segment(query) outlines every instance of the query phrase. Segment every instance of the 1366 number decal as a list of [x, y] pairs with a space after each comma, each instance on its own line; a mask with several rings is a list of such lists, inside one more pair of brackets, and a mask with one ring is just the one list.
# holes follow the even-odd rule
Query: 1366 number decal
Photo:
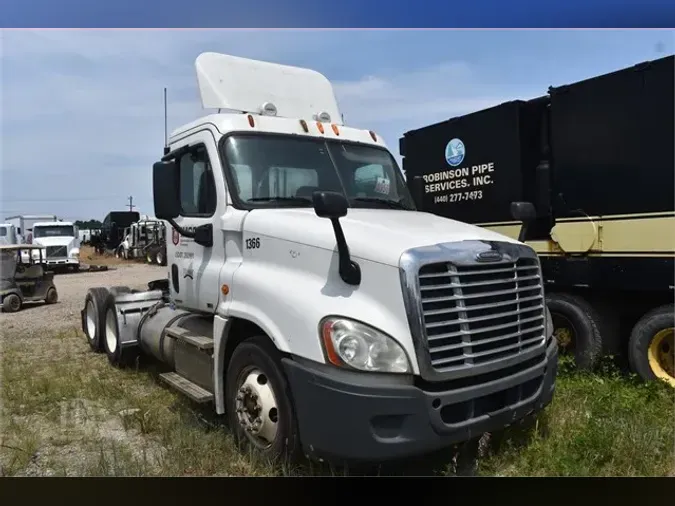
[[246, 249], [259, 249], [260, 247], [260, 240], [257, 236], [252, 238], [247, 238], [245, 241], [245, 245]]

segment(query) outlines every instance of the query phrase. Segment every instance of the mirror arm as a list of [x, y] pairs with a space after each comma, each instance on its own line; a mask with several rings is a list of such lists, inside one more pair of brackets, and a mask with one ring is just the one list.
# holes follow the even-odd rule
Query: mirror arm
[[196, 235], [196, 232], [191, 232], [185, 229], [176, 223], [174, 219], [167, 219], [167, 220], [176, 230], [179, 234], [185, 237], [189, 238], [194, 239]]
[[337, 244], [339, 260], [339, 273], [342, 280], [349, 285], [358, 286], [361, 281], [361, 273], [360, 266], [355, 262], [351, 260], [348, 246], [341, 226], [338, 218], [331, 218], [330, 220], [332, 224]]

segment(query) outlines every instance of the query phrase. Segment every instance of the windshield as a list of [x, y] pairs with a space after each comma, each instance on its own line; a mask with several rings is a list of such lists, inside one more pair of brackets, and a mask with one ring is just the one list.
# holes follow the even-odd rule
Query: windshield
[[8, 227], [0, 227], [0, 237], [3, 237], [8, 235]]
[[308, 207], [312, 205], [312, 192], [319, 190], [340, 192], [346, 196], [351, 207], [371, 207], [414, 210], [414, 205], [397, 164], [389, 152], [377, 147], [334, 140], [311, 139], [277, 135], [234, 135], [225, 140], [223, 157], [229, 167], [235, 187], [232, 192], [237, 200], [246, 207]]
[[34, 226], [33, 231], [33, 238], [56, 237], [65, 236], [70, 237], [74, 237], [74, 227], [71, 225], [56, 225], [52, 226]]

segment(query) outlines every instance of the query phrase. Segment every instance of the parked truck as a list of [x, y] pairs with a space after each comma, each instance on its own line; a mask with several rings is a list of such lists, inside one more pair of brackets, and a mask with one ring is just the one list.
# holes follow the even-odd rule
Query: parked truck
[[162, 159], [152, 166], [155, 216], [169, 223], [167, 277], [150, 283], [147, 290], [90, 288], [82, 310], [82, 327], [93, 351], [104, 351], [112, 365], [124, 366], [143, 356], [154, 357], [167, 367], [160, 379], [197, 402], [212, 403], [217, 414], [226, 414], [237, 442], [273, 458], [306, 456], [333, 461], [378, 461], [428, 452], [504, 427], [545, 407], [553, 397], [557, 364], [557, 348], [544, 298], [539, 261], [532, 247], [492, 231], [416, 211], [398, 165], [378, 133], [344, 125], [329, 81], [316, 71], [204, 52], [195, 61], [203, 108], [230, 111], [205, 116], [172, 132]]
[[[164, 224], [162, 221], [148, 217], [144, 218], [130, 225], [124, 232], [124, 238], [118, 247], [115, 252], [115, 256], [127, 259], [140, 258], [145, 258], [149, 263], [153, 263], [157, 262], [161, 264], [165, 259], [165, 254], [161, 243], [164, 236], [163, 230]], [[145, 257], [150, 257], [151, 262]]]
[[44, 247], [44, 263], [54, 270], [68, 269], [74, 271], [79, 271], [80, 267], [80, 243], [78, 227], [73, 222], [63, 221], [52, 222], [37, 222], [33, 224], [33, 231], [32, 244]]
[[524, 241], [537, 251], [541, 262], [549, 307], [562, 353], [569, 352], [581, 368], [591, 368], [602, 354], [627, 357], [632, 370], [646, 380], [660, 378], [675, 386], [675, 362], [673, 298], [675, 245], [674, 82], [675, 65], [673, 55], [565, 86], [550, 88], [547, 95], [528, 101], [514, 101], [408, 132], [399, 141], [407, 182], [420, 210], [474, 224]]

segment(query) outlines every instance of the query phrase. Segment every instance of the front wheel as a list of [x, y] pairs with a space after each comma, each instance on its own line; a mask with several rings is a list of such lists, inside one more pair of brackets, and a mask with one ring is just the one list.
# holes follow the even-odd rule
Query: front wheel
[[9, 313], [18, 312], [21, 308], [22, 304], [21, 299], [17, 294], [12, 293], [3, 298], [3, 304], [2, 302], [3, 311]]
[[675, 388], [675, 316], [672, 305], [667, 305], [658, 308], [644, 315], [636, 324], [631, 333], [629, 345], [629, 359], [632, 371], [639, 375], [643, 380], [648, 381], [661, 379]]
[[241, 449], [255, 449], [271, 460], [284, 459], [296, 461], [300, 453], [300, 446], [297, 423], [291, 399], [289, 386], [283, 372], [278, 352], [274, 346], [266, 337], [258, 336], [245, 340], [235, 349], [227, 369], [226, 382], [226, 408], [231, 429], [235, 438]]

